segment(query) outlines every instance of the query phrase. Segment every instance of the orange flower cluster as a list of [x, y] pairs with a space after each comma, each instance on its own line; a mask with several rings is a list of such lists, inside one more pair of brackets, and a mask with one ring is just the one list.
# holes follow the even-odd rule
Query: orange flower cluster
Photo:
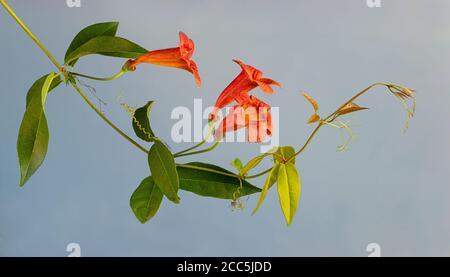
[[[218, 112], [235, 101], [238, 104], [232, 107], [228, 115], [224, 118], [215, 131], [215, 139], [220, 140], [226, 132], [235, 131], [244, 127], [248, 129], [248, 142], [263, 142], [272, 132], [272, 119], [270, 111], [270, 106], [249, 93], [253, 89], [258, 87], [264, 92], [268, 94], [272, 94], [273, 90], [272, 86], [282, 87], [279, 83], [274, 80], [263, 77], [263, 72], [238, 60], [233, 60], [240, 66], [242, 70], [238, 76], [225, 88], [219, 96], [215, 104], [214, 109], [209, 118], [210, 123], [216, 121]], [[128, 60], [124, 67], [127, 71], [134, 71], [138, 64], [145, 63], [182, 69], [186, 70], [194, 75], [196, 83], [200, 87], [202, 82], [198, 70], [196, 63], [191, 59], [195, 48], [194, 42], [184, 32], [179, 32], [180, 42], [178, 47], [151, 51], [138, 57], [133, 60]]]

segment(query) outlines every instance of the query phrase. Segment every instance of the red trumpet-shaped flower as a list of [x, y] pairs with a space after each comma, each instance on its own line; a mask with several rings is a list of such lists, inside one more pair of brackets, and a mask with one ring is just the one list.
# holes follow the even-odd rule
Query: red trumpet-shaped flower
[[214, 135], [217, 140], [219, 140], [224, 136], [226, 132], [235, 131], [241, 128], [246, 127], [248, 130], [248, 142], [262, 142], [269, 136], [272, 134], [272, 119], [269, 105], [258, 99], [254, 96], [243, 96], [240, 100], [242, 101], [240, 105], [233, 106], [227, 116], [223, 120], [220, 125], [216, 130]]
[[138, 57], [134, 60], [128, 60], [124, 67], [130, 71], [134, 71], [137, 65], [143, 63], [148, 63], [163, 66], [178, 68], [186, 70], [193, 74], [196, 82], [199, 87], [201, 86], [201, 81], [196, 64], [191, 58], [193, 54], [195, 46], [193, 40], [188, 37], [185, 33], [179, 31], [180, 42], [178, 47], [151, 51]]
[[248, 92], [255, 88], [259, 86], [263, 92], [268, 94], [272, 94], [273, 92], [271, 85], [281, 86], [279, 83], [271, 79], [266, 78], [262, 78], [263, 74], [261, 71], [249, 65], [245, 64], [239, 60], [232, 60], [241, 66], [242, 70], [240, 74], [227, 86], [219, 96], [216, 102], [214, 110], [211, 114], [209, 120], [212, 121], [216, 119], [217, 114], [218, 110], [228, 105], [234, 101], [241, 103], [243, 100], [248, 98]]

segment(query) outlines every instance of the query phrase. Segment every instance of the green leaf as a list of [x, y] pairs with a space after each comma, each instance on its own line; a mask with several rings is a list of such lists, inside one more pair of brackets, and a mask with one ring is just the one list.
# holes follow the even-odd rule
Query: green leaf
[[136, 190], [135, 190], [130, 199], [130, 204], [131, 208], [135, 215], [141, 223], [145, 223], [153, 217], [155, 216], [162, 202], [163, 198], [163, 194], [156, 184], [151, 176], [149, 176], [142, 181]]
[[149, 101], [146, 105], [136, 110], [133, 116], [132, 123], [132, 125], [136, 135], [143, 140], [146, 141], [150, 142], [155, 141], [155, 137], [154, 133], [151, 128], [150, 123], [149, 117], [150, 111], [153, 105], [154, 101]]
[[[48, 76], [48, 74], [43, 76], [39, 79], [33, 83], [33, 84], [29, 90], [26, 97], [26, 107], [31, 101], [31, 99], [37, 95], [41, 95], [42, 88]], [[50, 85], [48, 92], [49, 92], [58, 86], [62, 81], [60, 77], [58, 76], [59, 77], [54, 78], [51, 84]]]
[[267, 152], [262, 155], [255, 157], [252, 159], [244, 166], [242, 168], [239, 173], [243, 176], [247, 174], [247, 172], [256, 167], [264, 158], [268, 156], [273, 155], [273, 151], [272, 150], [268, 152]]
[[20, 170], [20, 186], [23, 186], [42, 164], [45, 158], [48, 149], [49, 133], [47, 121], [44, 109], [46, 98], [49, 91], [61, 82], [59, 75], [58, 76], [54, 73], [50, 73], [35, 82], [30, 89], [27, 95], [27, 107], [23, 117], [18, 136], [17, 144], [17, 148]]
[[127, 58], [135, 58], [149, 51], [136, 44], [126, 39], [118, 37], [108, 36], [99, 36], [92, 39], [82, 45], [68, 55], [65, 60], [65, 64], [69, 64], [83, 56], [94, 54], [116, 57]]
[[[218, 173], [197, 169], [194, 167], [199, 167], [208, 169], [219, 172], [231, 174], [231, 172], [218, 166], [199, 162], [193, 162], [185, 165], [186, 166], [192, 166], [193, 168], [178, 166], [177, 169], [180, 182], [180, 189], [194, 193], [201, 196], [218, 198], [221, 199], [234, 199], [234, 195], [240, 187], [240, 183], [238, 178], [229, 176], [222, 175]], [[242, 188], [239, 192], [239, 196], [244, 196], [259, 192], [262, 190], [252, 185], [244, 179], [242, 182]]]
[[241, 170], [243, 166], [242, 162], [239, 158], [235, 158], [235, 160], [229, 164], [231, 165], [237, 169], [239, 171]]
[[257, 204], [252, 213], [253, 214], [255, 214], [265, 199], [266, 196], [269, 190], [275, 183], [277, 181], [280, 163], [276, 163], [272, 169], [268, 174], [261, 193]]
[[[281, 163], [295, 155], [295, 149], [291, 146], [286, 146], [282, 147], [279, 147], [277, 151], [276, 152], [277, 155], [274, 155], [276, 160], [277, 161]], [[295, 158], [293, 158], [289, 163], [295, 164]]]
[[300, 177], [296, 168], [294, 164], [290, 163], [284, 164], [280, 162], [278, 171], [277, 184], [280, 204], [286, 220], [287, 224], [290, 225], [295, 215], [297, 209], [300, 196]]
[[151, 172], [154, 180], [157, 185], [164, 195], [170, 200], [175, 203], [179, 203], [178, 191], [179, 187], [179, 180], [173, 155], [167, 147], [160, 141], [155, 141], [155, 142], [149, 151], [148, 157], [148, 161]]
[[68, 57], [77, 49], [90, 40], [96, 37], [103, 36], [114, 36], [116, 35], [119, 24], [118, 22], [105, 22], [103, 23], [99, 23], [91, 25], [85, 28], [78, 33], [72, 41], [69, 47], [66, 52], [65, 57], [65, 63], [72, 66], [76, 63], [77, 59], [73, 60], [68, 64]]

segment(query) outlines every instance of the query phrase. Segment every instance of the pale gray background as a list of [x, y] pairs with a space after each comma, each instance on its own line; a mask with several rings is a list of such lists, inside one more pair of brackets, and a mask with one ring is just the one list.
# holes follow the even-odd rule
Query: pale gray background
[[[96, 22], [116, 20], [121, 22], [118, 33], [150, 49], [177, 46], [179, 30], [183, 30], [196, 41], [196, 60], [205, 86], [200, 90], [196, 89], [192, 76], [180, 70], [143, 65], [136, 71], [108, 84], [94, 83], [100, 97], [107, 102], [106, 114], [131, 134], [129, 115], [118, 105], [117, 97], [121, 94], [130, 105], [140, 105], [151, 99], [157, 100], [153, 112], [153, 127], [168, 141], [173, 120], [169, 119], [172, 108], [181, 105], [192, 107], [194, 97], [203, 98], [205, 104], [212, 104], [220, 92], [240, 70], [230, 59], [238, 58], [263, 70], [267, 76], [284, 84], [270, 98], [255, 89], [255, 95], [281, 109], [281, 144], [300, 146], [313, 128], [304, 123], [312, 109], [298, 93], [305, 89], [319, 101], [321, 112], [327, 113], [353, 94], [375, 81], [397, 82], [417, 89], [418, 110], [409, 130], [403, 133], [405, 115], [400, 103], [380, 88], [358, 102], [372, 109], [352, 116], [358, 137], [344, 154], [334, 151], [340, 139], [338, 131], [326, 127], [297, 162], [302, 178], [302, 195], [298, 212], [292, 227], [286, 227], [274, 190], [256, 216], [249, 216], [257, 197], [251, 197], [244, 211], [231, 211], [228, 201], [203, 198], [182, 191], [182, 203], [177, 206], [165, 201], [155, 219], [142, 226], [134, 217], [128, 205], [129, 197], [142, 178], [148, 175], [146, 158], [115, 133], [87, 107], [72, 89], [61, 86], [48, 98], [47, 109], [51, 134], [50, 148], [44, 165], [23, 189], [18, 187], [19, 175], [15, 146], [17, 133], [24, 110], [26, 92], [35, 79], [54, 69], [47, 59], [5, 12], [0, 8], [0, 56], [2, 68], [0, 78], [0, 256], [64, 256], [66, 244], [78, 241], [84, 256], [236, 256], [365, 256], [367, 243], [378, 242], [385, 256], [450, 255], [449, 116], [450, 0], [383, 0], [383, 8], [369, 9], [365, 0], [253, 1], [156, 1], [82, 0], [82, 8], [69, 9], [63, 0], [29, 1], [7, 1], [60, 61], [74, 35], [82, 28]], [[228, 144], [219, 146], [217, 151], [197, 158], [225, 166], [237, 156], [247, 160], [258, 151], [258, 145]], [[79, 71], [105, 76], [115, 73], [125, 61], [101, 57], [89, 57], [78, 63]], [[175, 151], [187, 147], [171, 143]], [[264, 179], [257, 179], [256, 184], [261, 185]]]

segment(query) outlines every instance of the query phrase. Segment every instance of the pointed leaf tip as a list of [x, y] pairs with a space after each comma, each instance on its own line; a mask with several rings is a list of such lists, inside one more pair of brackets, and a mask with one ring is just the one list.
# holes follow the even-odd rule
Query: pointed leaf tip
[[362, 107], [352, 102], [351, 102], [341, 108], [337, 113], [339, 115], [343, 115], [355, 112], [362, 110], [365, 110], [369, 108], [363, 107]]
[[319, 108], [317, 101], [314, 100], [310, 95], [305, 92], [302, 93], [306, 100], [312, 105], [315, 112], [317, 112]]
[[308, 124], [310, 124], [320, 121], [320, 116], [317, 114], [313, 114], [307, 121]]
[[29, 179], [39, 168], [42, 164], [45, 158], [47, 152], [49, 139], [49, 132], [48, 125], [45, 113], [45, 103], [48, 93], [54, 88], [61, 83], [60, 77], [55, 73], [50, 73], [37, 80], [30, 89], [27, 95], [27, 105], [19, 131], [17, 142], [17, 148], [20, 170], [20, 180], [19, 185], [23, 186]]

